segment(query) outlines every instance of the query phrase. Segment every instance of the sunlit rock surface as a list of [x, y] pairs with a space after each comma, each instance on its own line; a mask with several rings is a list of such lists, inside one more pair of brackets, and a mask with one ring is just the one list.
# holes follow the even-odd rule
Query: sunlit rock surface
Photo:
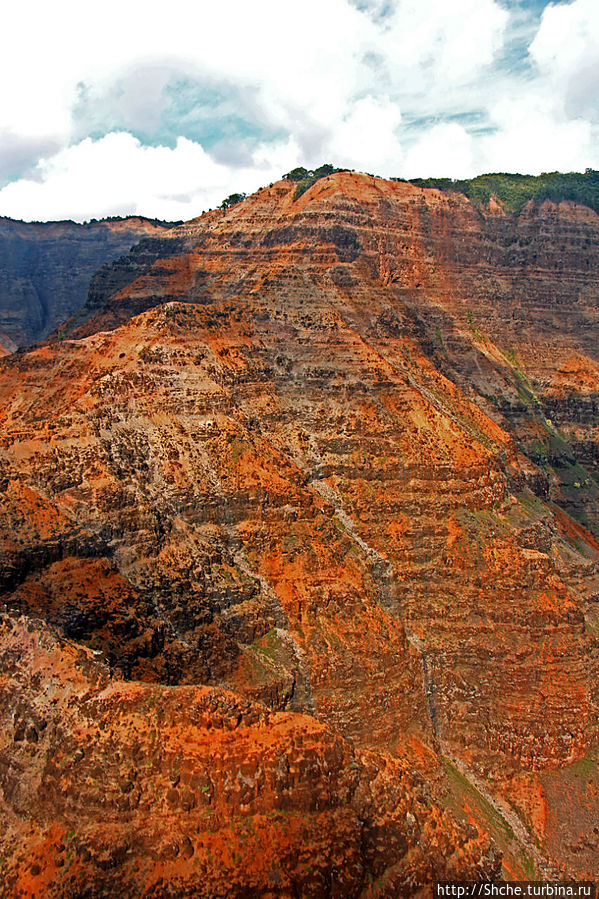
[[[464, 198], [350, 173], [323, 178], [296, 200], [294, 184], [279, 182], [225, 212], [214, 211], [141, 246], [93, 278], [87, 303], [63, 328], [65, 337], [0, 362], [0, 585], [6, 610], [3, 662], [4, 768], [5, 856], [17, 895], [74, 895], [83, 882], [104, 896], [111, 881], [122, 885], [122, 895], [424, 896], [435, 876], [488, 880], [500, 867], [511, 879], [592, 874], [599, 866], [597, 746], [599, 600], [597, 258], [599, 218], [587, 208], [546, 203], [509, 216], [497, 205], [479, 212]], [[70, 863], [53, 847], [74, 829]], [[184, 792], [194, 793], [195, 806], [181, 806]]]

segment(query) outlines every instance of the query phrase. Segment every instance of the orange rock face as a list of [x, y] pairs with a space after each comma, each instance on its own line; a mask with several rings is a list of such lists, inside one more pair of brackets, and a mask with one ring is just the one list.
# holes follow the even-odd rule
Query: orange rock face
[[[581, 874], [599, 867], [595, 790], [598, 696], [598, 571], [596, 275], [598, 217], [568, 204], [526, 209], [519, 217], [476, 211], [466, 199], [343, 172], [321, 180], [296, 200], [293, 184], [277, 183], [234, 207], [187, 223], [96, 275], [85, 308], [66, 326], [67, 338], [0, 362], [1, 587], [6, 608], [4, 664], [16, 687], [3, 690], [6, 718], [23, 709], [4, 745], [6, 844], [16, 895], [74, 895], [77, 882], [107, 891], [109, 869], [125, 895], [410, 896], [450, 869], [461, 879], [487, 879], [496, 868], [498, 847], [510, 876]], [[42, 761], [34, 704], [57, 689], [54, 738], [46, 747], [59, 773]], [[78, 819], [76, 867], [57, 866], [51, 848]], [[14, 775], [26, 758], [26, 800], [17, 795]], [[73, 761], [89, 730], [93, 762]], [[99, 796], [109, 797], [107, 820], [98, 820]], [[35, 800], [32, 784], [47, 783], [46, 800]], [[221, 699], [235, 724], [222, 723]], [[53, 683], [38, 680], [56, 665]]]
[[0, 652], [3, 665], [2, 698], [2, 758], [7, 761], [0, 773], [3, 794], [3, 846], [7, 854], [2, 887], [11, 896], [74, 896], [91, 889], [94, 895], [205, 897], [248, 895], [317, 896], [404, 895], [428, 877], [457, 877], [462, 871], [493, 876], [488, 841], [474, 827], [466, 831], [432, 799], [421, 775], [399, 759], [359, 750], [309, 715], [273, 712], [220, 688], [169, 686], [118, 681], [87, 651], [68, 645], [24, 619], [3, 622]]

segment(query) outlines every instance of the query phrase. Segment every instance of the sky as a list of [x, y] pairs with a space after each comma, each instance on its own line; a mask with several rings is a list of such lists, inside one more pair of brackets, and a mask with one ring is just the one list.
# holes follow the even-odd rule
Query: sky
[[80, 221], [112, 215], [138, 214], [170, 220], [189, 219], [218, 204], [232, 192], [250, 192], [275, 180], [298, 164], [311, 168], [326, 162], [387, 177], [469, 177], [486, 172], [580, 171], [599, 167], [599, 3], [595, 0], [335, 0], [208, 0], [106, 0], [95, 4], [74, 0], [22, 0], [4, 6], [0, 45], [0, 215], [27, 220], [73, 219]]

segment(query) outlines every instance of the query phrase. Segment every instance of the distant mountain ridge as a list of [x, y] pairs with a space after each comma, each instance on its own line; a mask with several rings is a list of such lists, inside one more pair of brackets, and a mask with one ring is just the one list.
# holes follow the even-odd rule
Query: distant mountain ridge
[[[445, 192], [462, 193], [478, 206], [488, 204], [492, 197], [500, 201], [508, 212], [520, 212], [527, 203], [531, 201], [536, 205], [548, 199], [556, 203], [567, 201], [586, 206], [599, 213], [599, 171], [587, 168], [584, 173], [573, 172], [567, 173], [556, 172], [544, 173], [537, 176], [514, 173], [492, 173], [480, 175], [470, 179], [432, 178], [423, 178], [409, 179], [408, 183], [423, 188], [435, 188]], [[408, 179], [396, 178], [391, 180], [403, 181]]]
[[123, 218], [112, 218], [81, 224], [69, 221], [27, 223], [0, 216], [0, 354], [13, 351], [16, 347], [30, 344], [44, 338], [81, 307], [86, 298], [90, 279], [97, 269], [122, 255], [141, 239], [159, 234], [169, 229], [174, 224], [137, 216]]

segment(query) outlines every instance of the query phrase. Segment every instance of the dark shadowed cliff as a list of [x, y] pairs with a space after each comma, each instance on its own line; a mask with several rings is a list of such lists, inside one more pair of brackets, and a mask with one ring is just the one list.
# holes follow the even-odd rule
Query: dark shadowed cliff
[[97, 221], [81, 225], [70, 221], [59, 222], [27, 223], [0, 217], [0, 352], [35, 342], [45, 337], [78, 309], [86, 299], [90, 278], [101, 266], [118, 258], [142, 238], [162, 233], [170, 226], [138, 217]]

